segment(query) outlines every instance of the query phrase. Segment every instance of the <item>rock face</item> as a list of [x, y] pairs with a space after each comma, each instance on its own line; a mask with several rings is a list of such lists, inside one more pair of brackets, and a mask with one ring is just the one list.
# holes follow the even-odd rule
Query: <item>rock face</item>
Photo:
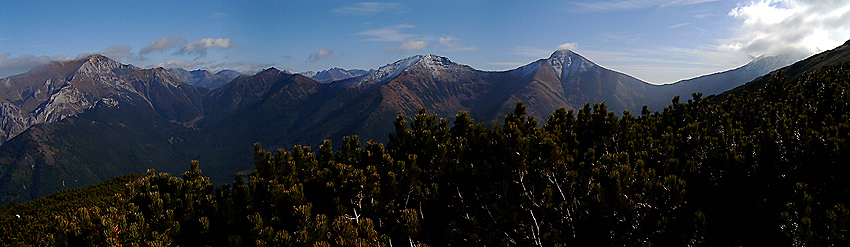
[[100, 55], [94, 55], [78, 60], [53, 63], [36, 68], [27, 73], [3, 79], [0, 89], [0, 136], [0, 151], [0, 202], [25, 201], [60, 189], [92, 184], [121, 173], [140, 172], [141, 167], [162, 167], [153, 163], [168, 163], [189, 158], [173, 153], [194, 121], [201, 116], [203, 91], [182, 82], [164, 69], [141, 69], [131, 65], [125, 65]]
[[54, 63], [36, 68], [28, 73], [3, 79], [0, 89], [1, 96], [0, 109], [0, 143], [7, 141], [35, 124], [56, 122], [70, 116], [76, 115], [96, 106], [98, 102], [116, 102], [116, 100], [143, 101], [156, 111], [171, 119], [183, 121], [197, 117], [201, 112], [200, 104], [201, 92], [185, 84], [162, 68], [143, 70], [131, 65], [124, 65], [101, 55], [92, 55], [80, 60]]

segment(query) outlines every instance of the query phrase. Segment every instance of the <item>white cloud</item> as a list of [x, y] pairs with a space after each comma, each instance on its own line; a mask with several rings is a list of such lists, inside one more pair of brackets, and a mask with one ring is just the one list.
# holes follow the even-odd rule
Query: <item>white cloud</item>
[[428, 44], [428, 42], [426, 41], [420, 41], [408, 40], [395, 49], [399, 51], [419, 50], [423, 50]]
[[189, 42], [187, 39], [179, 36], [167, 36], [150, 42], [147, 46], [139, 50], [138, 54], [140, 60], [145, 60], [145, 55], [155, 52], [161, 52], [171, 50], [177, 48], [174, 54], [192, 54], [197, 55], [196, 60], [207, 55], [206, 54], [209, 49], [230, 49], [235, 47], [238, 45], [230, 41], [230, 38], [206, 38], [199, 40]]
[[148, 66], [153, 68], [160, 67], [167, 68], [165, 69], [178, 68], [185, 69], [205, 64], [205, 62], [201, 62], [199, 61], [195, 62], [181, 61], [175, 60], [171, 60], [166, 62], [155, 64], [157, 65]]
[[399, 25], [377, 29], [369, 30], [361, 32], [356, 35], [362, 36], [366, 36], [371, 37], [364, 40], [368, 41], [403, 41], [411, 38], [415, 35], [402, 33], [401, 31], [405, 29], [410, 29], [416, 27], [412, 25], [403, 24]]
[[15, 58], [10, 58], [11, 53], [5, 52], [0, 55], [0, 78], [18, 74], [23, 73], [39, 65], [45, 64], [49, 63], [54, 60], [50, 57], [46, 56], [36, 56], [27, 54], [25, 55], [21, 55]]
[[140, 56], [143, 56], [150, 53], [155, 52], [159, 52], [167, 50], [174, 48], [178, 46], [184, 46], [187, 42], [185, 38], [177, 36], [166, 36], [168, 37], [163, 37], [157, 40], [152, 41], [138, 52]]
[[308, 60], [312, 62], [318, 61], [320, 59], [328, 57], [332, 52], [332, 50], [326, 50], [322, 48], [320, 48], [320, 49], [317, 53], [313, 53], [309, 56]]
[[578, 47], [577, 43], [566, 43], [561, 45], [560, 45], [555, 49], [560, 50], [576, 50]]
[[195, 54], [199, 55], [194, 59], [198, 59], [206, 55], [208, 49], [229, 49], [235, 47], [234, 43], [230, 42], [230, 38], [205, 38], [200, 40], [191, 42], [187, 44], [176, 53], [181, 54], [186, 53], [191, 54]]
[[398, 3], [391, 3], [369, 2], [362, 2], [352, 5], [346, 6], [334, 9], [333, 11], [339, 14], [358, 15], [365, 15], [374, 14], [382, 12], [394, 12], [398, 13], [403, 12], [404, 6]]
[[125, 44], [120, 45], [116, 45], [108, 47], [104, 50], [98, 53], [100, 53], [100, 54], [108, 57], [114, 59], [131, 58], [133, 55], [132, 51], [131, 53], [132, 48], [130, 44], [125, 43]]
[[439, 44], [445, 47], [447, 52], [468, 51], [477, 51], [477, 48], [475, 46], [463, 47], [460, 43], [460, 39], [455, 37], [450, 36], [448, 37], [442, 37], [438, 38], [438, 40]]
[[804, 1], [784, 0], [762, 0], [737, 7], [729, 12], [730, 16], [742, 21], [737, 36], [726, 41], [720, 48], [743, 53], [751, 56], [770, 55], [789, 53], [804, 56], [833, 48], [845, 42], [850, 36], [850, 0], [822, 1], [808, 0]]

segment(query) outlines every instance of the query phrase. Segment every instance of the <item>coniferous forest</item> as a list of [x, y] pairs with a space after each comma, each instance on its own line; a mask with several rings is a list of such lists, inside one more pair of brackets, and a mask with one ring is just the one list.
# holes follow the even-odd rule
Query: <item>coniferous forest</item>
[[256, 144], [253, 173], [235, 176], [231, 185], [214, 185], [201, 171], [203, 164], [194, 163], [180, 176], [150, 171], [144, 175], [126, 175], [86, 189], [70, 190], [23, 204], [13, 204], [0, 208], [1, 245], [70, 246], [727, 246], [847, 246], [850, 216], [850, 149], [850, 63], [811, 71], [791, 80], [774, 73], [761, 90], [708, 98], [696, 94], [686, 101], [675, 98], [662, 112], [610, 113], [604, 104], [587, 105], [576, 111], [559, 109], [543, 120], [527, 116], [522, 102], [498, 124], [477, 123], [462, 111], [450, 120], [422, 111], [411, 119], [398, 116], [388, 143], [362, 142], [355, 136], [343, 138], [336, 151], [329, 140], [315, 149], [298, 146], [285, 150], [268, 151]]

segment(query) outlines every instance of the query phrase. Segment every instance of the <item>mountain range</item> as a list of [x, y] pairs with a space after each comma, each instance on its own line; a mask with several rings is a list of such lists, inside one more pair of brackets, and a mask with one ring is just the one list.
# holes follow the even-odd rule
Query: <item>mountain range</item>
[[366, 70], [358, 69], [354, 69], [348, 70], [340, 68], [335, 67], [327, 70], [317, 71], [319, 72], [310, 71], [298, 73], [311, 78], [320, 82], [326, 83], [350, 78], [355, 77], [361, 76], [371, 72]]
[[242, 74], [240, 72], [231, 70], [222, 70], [215, 73], [205, 70], [197, 70], [189, 71], [179, 68], [173, 68], [167, 70], [182, 81], [190, 85], [197, 87], [202, 87], [212, 89], [220, 87], [231, 81]]
[[791, 62], [788, 57], [764, 57], [736, 69], [666, 85], [655, 85], [600, 66], [572, 51], [559, 49], [549, 57], [509, 71], [481, 71], [437, 55], [416, 55], [370, 71], [335, 69], [314, 73], [296, 74], [271, 68], [250, 76], [229, 72], [187, 71], [180, 69], [145, 69], [119, 63], [101, 55], [93, 55], [79, 60], [56, 62], [36, 68], [24, 74], [0, 79], [0, 101], [2, 105], [0, 136], [0, 204], [25, 201], [65, 188], [89, 185], [126, 173], [142, 173], [147, 169], [177, 173], [190, 161], [198, 159], [215, 183], [229, 182], [235, 172], [253, 168], [250, 155], [254, 142], [262, 142], [266, 148], [289, 148], [293, 145], [315, 146], [326, 139], [339, 142], [343, 136], [358, 135], [361, 140], [386, 141], [397, 115], [412, 116], [421, 109], [448, 118], [464, 110], [479, 122], [499, 122], [519, 100], [527, 104], [527, 113], [542, 121], [557, 108], [578, 109], [589, 103], [605, 102], [609, 109], [618, 114], [624, 111], [640, 112], [645, 104], [651, 110], [661, 110], [676, 94], [688, 98], [691, 93], [717, 94], [740, 85]]

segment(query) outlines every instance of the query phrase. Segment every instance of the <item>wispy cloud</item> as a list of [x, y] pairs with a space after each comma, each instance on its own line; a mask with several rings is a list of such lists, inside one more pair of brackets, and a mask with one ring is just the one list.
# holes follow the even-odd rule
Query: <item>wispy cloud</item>
[[744, 53], [751, 56], [772, 55], [787, 53], [802, 55], [809, 55], [838, 46], [850, 37], [850, 1], [824, 1], [762, 0], [740, 6], [730, 11], [728, 15], [741, 21], [737, 36], [728, 40], [720, 47], [724, 49]]
[[466, 51], [477, 51], [477, 48], [475, 46], [471, 46], [465, 47], [460, 44], [460, 39], [455, 37], [450, 36], [448, 37], [442, 37], [438, 38], [438, 43], [447, 49], [445, 51], [449, 52]]
[[589, 3], [581, 2], [573, 2], [573, 8], [570, 9], [575, 12], [599, 12], [618, 11], [631, 10], [645, 8], [653, 6], [658, 5], [657, 1], [643, 0], [618, 0], [614, 1], [598, 1]]
[[599, 34], [599, 38], [601, 41], [608, 42], [614, 41], [619, 42], [635, 43], [643, 39], [648, 34], [644, 32], [620, 32], [612, 33], [607, 32]]
[[327, 57], [330, 56], [333, 51], [331, 50], [327, 50], [323, 48], [320, 48], [318, 52], [310, 54], [310, 55], [308, 59], [311, 62], [315, 62], [319, 60]]
[[678, 6], [693, 5], [707, 3], [721, 1], [719, 0], [677, 0], [667, 3], [661, 5], [661, 7], [672, 6]]
[[363, 40], [367, 41], [401, 41], [408, 40], [416, 35], [403, 33], [402, 30], [414, 28], [416, 26], [404, 24], [393, 26], [369, 30], [361, 32], [356, 35], [369, 37]]
[[689, 25], [692, 23], [679, 23], [681, 24], [677, 24], [669, 26], [668, 29], [673, 29]]
[[404, 10], [404, 6], [399, 3], [392, 3], [370, 2], [362, 2], [354, 4], [333, 9], [334, 13], [349, 15], [366, 15], [375, 14], [383, 12], [392, 12], [399, 13]]
[[613, 0], [611, 1], [579, 2], [572, 2], [571, 11], [576, 12], [600, 12], [621, 11], [625, 11], [655, 7], [680, 6], [693, 5], [714, 2], [721, 0], [676, 0], [672, 1], [654, 0]]
[[689, 14], [693, 14], [693, 17], [699, 19], [704, 19], [708, 17], [712, 17], [717, 16], [719, 15], [712, 13], [710, 13], [706, 10], [701, 10], [699, 11], [692, 11], [687, 13]]
[[167, 36], [150, 42], [148, 45], [138, 51], [140, 57], [144, 57], [143, 56], [153, 52], [160, 52], [172, 49], [179, 46], [183, 46], [188, 43], [185, 38], [177, 36]]

